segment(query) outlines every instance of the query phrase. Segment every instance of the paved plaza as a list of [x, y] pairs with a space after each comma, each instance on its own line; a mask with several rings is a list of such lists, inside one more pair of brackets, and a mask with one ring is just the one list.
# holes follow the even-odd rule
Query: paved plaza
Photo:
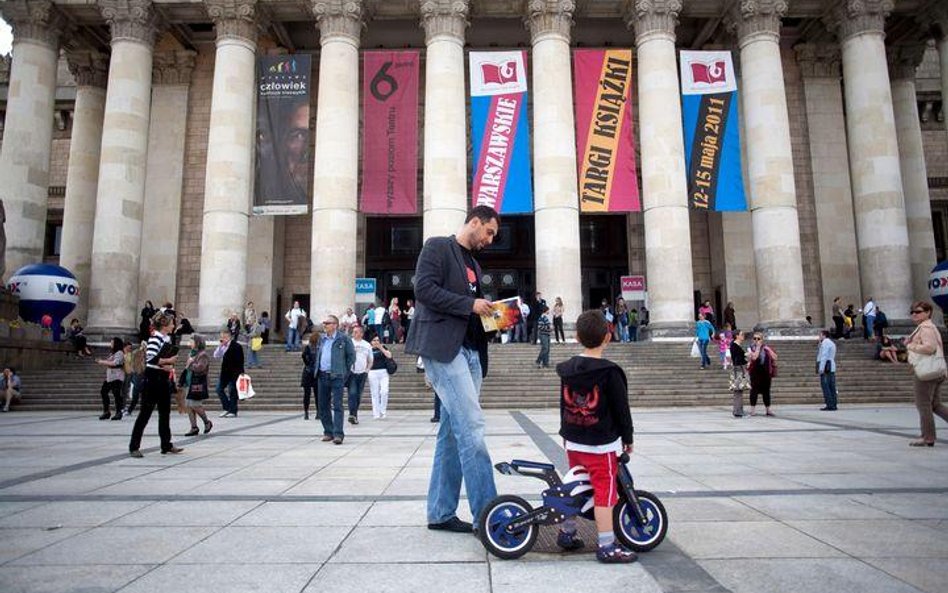
[[[906, 446], [918, 429], [913, 406], [852, 406], [831, 414], [808, 407], [776, 407], [779, 417], [732, 418], [727, 408], [635, 409], [636, 449], [631, 466], [639, 488], [659, 493], [671, 516], [668, 538], [631, 567], [596, 564], [590, 540], [584, 553], [562, 554], [535, 551], [514, 562], [495, 559], [471, 536], [427, 531], [424, 504], [436, 429], [424, 412], [392, 412], [388, 419], [349, 426], [343, 446], [320, 442], [319, 424], [296, 415], [250, 413], [235, 419], [217, 419], [211, 436], [174, 440], [187, 450], [179, 456], [159, 455], [154, 418], [143, 443], [144, 460], [126, 456], [131, 422], [99, 422], [92, 413], [13, 413], [0, 416], [0, 592], [356, 592], [546, 593], [577, 590], [596, 592], [872, 593], [947, 592], [948, 584], [948, 442], [929, 450]], [[494, 462], [516, 458], [562, 463], [556, 410], [488, 411], [488, 442]], [[532, 479], [497, 475], [498, 490], [536, 500], [543, 484]], [[171, 427], [176, 436], [188, 430], [186, 417], [173, 414]], [[464, 500], [461, 517], [470, 518]]]

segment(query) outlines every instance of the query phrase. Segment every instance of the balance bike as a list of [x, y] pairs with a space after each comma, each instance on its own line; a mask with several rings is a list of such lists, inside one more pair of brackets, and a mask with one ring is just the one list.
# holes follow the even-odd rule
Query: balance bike
[[[587, 470], [581, 466], [572, 467], [561, 479], [553, 464], [518, 460], [496, 463], [495, 469], [505, 475], [517, 474], [543, 480], [549, 487], [542, 492], [543, 505], [535, 509], [523, 498], [513, 495], [502, 495], [493, 499], [482, 512], [477, 525], [482, 544], [492, 554], [503, 559], [515, 559], [529, 552], [535, 543], [541, 525], [555, 525], [578, 515], [593, 521], [593, 491]], [[632, 475], [626, 464], [630, 458], [624, 452], [620, 458], [617, 480], [619, 499], [613, 510], [613, 517], [615, 534], [620, 543], [637, 552], [645, 552], [653, 549], [661, 543], [667, 533], [668, 525], [667, 512], [657, 496], [649, 492], [635, 489]]]

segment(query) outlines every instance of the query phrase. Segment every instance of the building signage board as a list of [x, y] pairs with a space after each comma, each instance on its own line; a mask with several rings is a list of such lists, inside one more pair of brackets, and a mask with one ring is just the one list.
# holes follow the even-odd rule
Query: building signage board
[[356, 278], [355, 285], [355, 303], [374, 303], [376, 300], [376, 278]]
[[633, 301], [645, 301], [646, 297], [646, 291], [645, 276], [641, 275], [627, 275], [620, 277], [621, 289], [621, 294], [623, 299], [628, 302]]
[[730, 51], [680, 51], [683, 130], [689, 201], [693, 209], [719, 211], [741, 211], [747, 209], [742, 172], [738, 109], [737, 81]]
[[277, 214], [281, 215], [304, 214], [308, 211], [311, 155], [310, 150], [310, 136], [311, 56], [307, 54], [260, 56], [258, 60], [256, 152], [254, 197], [252, 212], [256, 215]]

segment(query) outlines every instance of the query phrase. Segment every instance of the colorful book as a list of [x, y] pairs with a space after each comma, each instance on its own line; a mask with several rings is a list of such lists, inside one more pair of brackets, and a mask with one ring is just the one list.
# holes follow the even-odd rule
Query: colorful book
[[521, 301], [520, 297], [513, 297], [493, 302], [490, 315], [482, 315], [481, 320], [485, 331], [489, 332], [504, 331], [510, 329], [521, 321]]

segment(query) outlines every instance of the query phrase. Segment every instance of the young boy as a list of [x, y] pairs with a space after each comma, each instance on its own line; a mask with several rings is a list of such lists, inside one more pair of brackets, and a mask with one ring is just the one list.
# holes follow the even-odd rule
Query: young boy
[[550, 341], [552, 330], [552, 322], [549, 315], [549, 307], [544, 304], [540, 305], [541, 313], [537, 321], [537, 333], [541, 347], [539, 354], [535, 362], [536, 368], [548, 368], [550, 363], [549, 361], [550, 355]]
[[[587, 469], [594, 492], [594, 512], [598, 535], [597, 560], [606, 563], [633, 563], [637, 558], [636, 553], [615, 542], [612, 517], [614, 505], [618, 502], [616, 478], [618, 467], [617, 456], [624, 451], [631, 454], [633, 450], [633, 428], [627, 392], [627, 379], [621, 368], [601, 355], [612, 337], [606, 319], [600, 309], [581, 313], [576, 324], [577, 339], [584, 347], [583, 353], [557, 365], [557, 372], [561, 378], [560, 400], [561, 426], [559, 433], [564, 439], [570, 467], [581, 465]], [[557, 543], [562, 549], [573, 550], [584, 544], [576, 537], [574, 525], [567, 521], [559, 534]]]

